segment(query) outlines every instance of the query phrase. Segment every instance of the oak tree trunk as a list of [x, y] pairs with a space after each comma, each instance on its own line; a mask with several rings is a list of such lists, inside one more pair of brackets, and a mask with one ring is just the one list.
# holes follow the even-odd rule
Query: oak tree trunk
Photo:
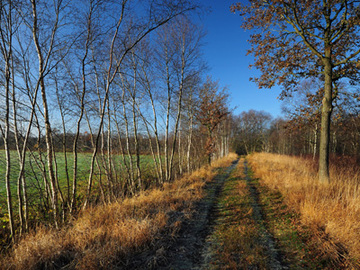
[[329, 170], [329, 154], [330, 132], [330, 128], [332, 108], [332, 66], [331, 61], [329, 57], [325, 57], [324, 62], [324, 73], [325, 77], [324, 92], [324, 96], [322, 102], [321, 124], [320, 135], [319, 160], [319, 181], [322, 183], [330, 183]]

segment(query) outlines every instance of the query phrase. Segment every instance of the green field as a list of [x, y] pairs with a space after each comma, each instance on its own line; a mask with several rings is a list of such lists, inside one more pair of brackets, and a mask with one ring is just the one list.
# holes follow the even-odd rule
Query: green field
[[[26, 159], [25, 174], [29, 199], [35, 200], [31, 197], [38, 197], [38, 190], [44, 188], [43, 172], [36, 163], [40, 164], [41, 158], [45, 165], [45, 169], [47, 169], [46, 153], [42, 153], [34, 152], [33, 155], [28, 153]], [[87, 183], [90, 170], [91, 159], [92, 153], [78, 153], [78, 183], [81, 184]], [[5, 150], [0, 151], [0, 207], [5, 208], [6, 198], [5, 176], [6, 170]], [[67, 186], [67, 182], [64, 153], [56, 153], [57, 174], [62, 191], [65, 193]], [[11, 188], [14, 198], [16, 197], [17, 181], [19, 170], [18, 156], [16, 151], [11, 151]], [[154, 163], [152, 157], [148, 155], [140, 155], [140, 165], [145, 177], [148, 176], [154, 176]], [[124, 168], [122, 158], [120, 155], [114, 155], [112, 158], [114, 169], [120, 175], [124, 172]], [[73, 170], [73, 155], [70, 151], [67, 155], [68, 171], [71, 187]], [[95, 173], [94, 182], [99, 178], [99, 170], [95, 164]], [[99, 154], [98, 159], [101, 164], [101, 158]], [[45, 172], [47, 177], [48, 177], [47, 172]], [[102, 173], [104, 176], [104, 169]]]

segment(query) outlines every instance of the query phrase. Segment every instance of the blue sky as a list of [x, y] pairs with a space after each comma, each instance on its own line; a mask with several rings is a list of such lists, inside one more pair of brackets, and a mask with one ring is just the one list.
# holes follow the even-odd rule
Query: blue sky
[[269, 89], [259, 89], [254, 83], [249, 81], [249, 78], [260, 73], [254, 68], [249, 70], [249, 65], [252, 61], [252, 56], [246, 56], [247, 49], [250, 47], [247, 41], [251, 32], [246, 32], [240, 28], [242, 18], [237, 14], [230, 13], [230, 7], [236, 0], [231, 1], [225, 0], [200, 0], [204, 5], [210, 7], [211, 12], [201, 16], [201, 21], [207, 33], [205, 38], [204, 53], [204, 58], [207, 62], [210, 68], [209, 72], [213, 79], [217, 79], [222, 87], [227, 86], [230, 94], [231, 107], [237, 107], [234, 113], [238, 114], [243, 111], [247, 111], [251, 109], [258, 110], [263, 110], [270, 113], [274, 117], [281, 116], [281, 102], [277, 98], [280, 92], [280, 88], [276, 87]]

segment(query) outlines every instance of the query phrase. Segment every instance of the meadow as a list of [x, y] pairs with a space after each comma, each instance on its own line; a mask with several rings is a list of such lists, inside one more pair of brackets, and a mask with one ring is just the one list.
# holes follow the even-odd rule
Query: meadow
[[[47, 174], [46, 153], [33, 152], [33, 154], [27, 153], [25, 169], [25, 174], [27, 183], [31, 189], [31, 187], [35, 188], [39, 185], [43, 188], [43, 183], [41, 180], [43, 172], [39, 167], [40, 160], [44, 161], [46, 173]], [[90, 170], [91, 159], [92, 153], [78, 153], [78, 176], [80, 180], [87, 180]], [[65, 162], [64, 153], [56, 152], [56, 163], [58, 168], [57, 175], [60, 185], [63, 190], [67, 185], [67, 177], [65, 167]], [[10, 179], [12, 187], [12, 191], [15, 192], [16, 190], [17, 181], [19, 170], [18, 156], [16, 151], [11, 151], [11, 174]], [[150, 155], [140, 155], [140, 167], [146, 174], [153, 175], [155, 169], [153, 160]], [[0, 196], [5, 195], [6, 190], [4, 181], [6, 169], [5, 151], [1, 150], [0, 153], [0, 180]], [[123, 167], [123, 161], [121, 155], [113, 155], [112, 160], [116, 171], [120, 172]], [[73, 165], [73, 152], [67, 152], [67, 163], [69, 178], [72, 179]], [[129, 159], [127, 155], [125, 158], [128, 163]], [[133, 160], [135, 160], [134, 156]]]
[[[48, 179], [46, 153], [33, 152], [27, 153], [25, 169], [24, 175], [25, 175], [29, 208], [33, 215], [38, 215], [38, 204], [45, 191], [44, 185], [44, 173]], [[60, 188], [63, 195], [66, 200], [68, 189], [71, 193], [72, 186], [73, 170], [73, 154], [70, 152], [67, 153], [67, 173], [65, 162], [64, 153], [57, 152], [56, 156], [57, 176]], [[7, 201], [5, 181], [6, 166], [5, 151], [0, 151], [0, 225], [4, 227], [8, 220], [7, 215]], [[78, 195], [83, 196], [85, 190], [88, 182], [92, 153], [78, 153]], [[10, 182], [13, 201], [13, 205], [16, 206], [18, 202], [17, 191], [19, 168], [18, 156], [16, 151], [11, 151], [11, 167]], [[154, 161], [150, 155], [140, 155], [140, 166], [145, 180], [154, 181], [155, 172]], [[126, 181], [123, 159], [120, 155], [113, 155], [112, 159], [114, 171], [116, 174], [117, 181]], [[99, 181], [105, 177], [104, 170], [101, 173], [96, 165], [94, 175], [94, 187], [96, 188]], [[99, 154], [98, 158], [101, 165], [101, 155]], [[125, 156], [126, 162], [130, 159]], [[41, 162], [46, 165], [44, 168]], [[1, 225], [1, 221], [5, 222]]]
[[[33, 152], [33, 156], [29, 153], [27, 153], [25, 169], [24, 173], [28, 183], [31, 188], [31, 186], [35, 187], [37, 183], [42, 177], [42, 172], [37, 163], [41, 160], [46, 163], [46, 153]], [[19, 167], [18, 156], [16, 151], [11, 151], [11, 172], [10, 179], [12, 187], [12, 191], [15, 192], [16, 190], [17, 180], [19, 171]], [[89, 173], [90, 161], [91, 155], [86, 153], [80, 153], [78, 157], [78, 162], [79, 174], [80, 178], [86, 178]], [[57, 173], [60, 184], [62, 187], [66, 184], [66, 180], [65, 161], [63, 153], [56, 153], [56, 160], [58, 168], [59, 168]], [[4, 180], [6, 169], [5, 151], [0, 151], [0, 174], [2, 179]], [[72, 153], [68, 153], [68, 166], [70, 175], [73, 168], [73, 157]], [[6, 191], [4, 181], [1, 181], [0, 186], [0, 194], [3, 195]], [[43, 185], [43, 183], [41, 182], [37, 184]]]

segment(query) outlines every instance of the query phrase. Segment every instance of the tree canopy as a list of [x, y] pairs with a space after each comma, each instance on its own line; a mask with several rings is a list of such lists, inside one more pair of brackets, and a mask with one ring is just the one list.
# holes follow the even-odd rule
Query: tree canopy
[[324, 75], [324, 60], [330, 56], [333, 69], [333, 80], [335, 81], [344, 77], [349, 78], [354, 82], [359, 80], [360, 54], [360, 10], [359, 1], [330, 0], [326, 1], [297, 1], [293, 0], [287, 1], [282, 0], [266, 1], [251, 0], [248, 6], [238, 3], [232, 6], [232, 11], [239, 11], [244, 19], [242, 27], [248, 30], [255, 30], [249, 40], [252, 46], [248, 53], [255, 55], [255, 61], [253, 65], [261, 71], [261, 76], [252, 78], [259, 87], [271, 87], [277, 84], [283, 85], [285, 91], [294, 90], [299, 80], [306, 78]]

